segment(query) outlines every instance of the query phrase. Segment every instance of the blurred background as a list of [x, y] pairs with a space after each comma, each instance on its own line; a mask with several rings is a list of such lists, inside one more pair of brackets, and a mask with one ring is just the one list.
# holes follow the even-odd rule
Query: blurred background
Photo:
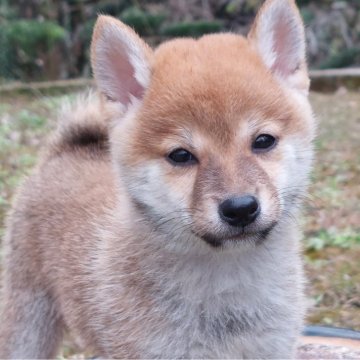
[[[87, 80], [77, 80], [92, 77], [89, 62], [89, 47], [92, 30], [97, 14], [109, 14], [117, 17], [131, 26], [153, 46], [173, 37], [184, 36], [196, 37], [206, 33], [229, 31], [246, 34], [262, 1], [258, 0], [167, 0], [161, 1], [121, 0], [0, 0], [0, 238], [4, 235], [5, 219], [17, 186], [36, 163], [39, 150], [49, 132], [56, 124], [56, 113], [64, 100], [71, 100], [92, 83]], [[307, 292], [309, 309], [307, 323], [345, 327], [360, 330], [360, 90], [360, 1], [313, 0], [297, 0], [306, 26], [309, 65], [312, 70], [313, 90], [310, 96], [319, 124], [318, 138], [315, 144], [317, 155], [303, 223], [305, 231], [304, 242], [304, 255], [308, 279]], [[70, 346], [63, 349], [63, 356], [73, 353]], [[335, 69], [329, 73], [326, 69]]]
[[[88, 59], [88, 51], [92, 29], [97, 13], [109, 14], [117, 17], [131, 26], [152, 45], [175, 36], [198, 36], [202, 34], [227, 30], [246, 34], [253, 18], [262, 1], [258, 0], [165, 0], [161, 1], [127, 0], [0, 0], [0, 81], [18, 79], [26, 81], [33, 80], [65, 79], [77, 77], [89, 77], [91, 72]], [[345, 1], [329, 0], [312, 1], [308, 0], [297, 0], [306, 26], [306, 34], [308, 42], [308, 57], [311, 68], [322, 69], [355, 66], [360, 64], [360, 0]]]

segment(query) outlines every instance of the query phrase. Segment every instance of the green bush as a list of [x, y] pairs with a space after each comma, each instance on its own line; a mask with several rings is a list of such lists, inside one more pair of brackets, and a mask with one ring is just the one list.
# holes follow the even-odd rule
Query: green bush
[[308, 25], [314, 20], [315, 16], [314, 12], [307, 8], [303, 8], [302, 10], [301, 8], [301, 15], [305, 25]]
[[90, 19], [92, 20], [88, 20], [83, 26], [80, 32], [80, 38], [84, 48], [88, 48], [90, 46], [93, 30], [96, 20], [94, 19]]
[[107, 0], [94, 5], [94, 13], [97, 14], [105, 14], [113, 16], [117, 16], [120, 12], [124, 10], [131, 5], [132, 1], [130, 0], [115, 0], [117, 1], [111, 0]]
[[9, 6], [7, 0], [0, 0], [0, 23], [2, 19], [8, 19], [6, 20], [14, 19], [18, 16], [17, 12], [14, 8]]
[[14, 63], [15, 57], [15, 50], [10, 44], [9, 38], [7, 35], [7, 27], [4, 25], [0, 25], [0, 50], [1, 48], [0, 55], [0, 78], [4, 79], [13, 77], [12, 71], [12, 67]]
[[222, 28], [222, 23], [215, 21], [209, 22], [211, 21], [195, 21], [193, 22], [182, 22], [171, 24], [163, 28], [162, 34], [166, 36], [176, 37], [174, 36], [183, 37], [198, 37], [205, 34], [219, 32]]
[[360, 55], [360, 48], [348, 48], [350, 49], [345, 49], [340, 52], [335, 54], [331, 56], [319, 65], [319, 69], [343, 68], [352, 65], [356, 62], [356, 58]]
[[66, 34], [65, 30], [55, 23], [48, 21], [41, 22], [36, 20], [15, 20], [13, 21], [7, 21], [0, 25], [0, 46], [1, 50], [0, 54], [0, 76], [6, 78], [16, 78], [24, 76], [34, 71], [38, 67], [36, 63], [41, 53], [48, 53], [56, 43], [64, 39]]
[[27, 54], [28, 56], [33, 57], [37, 52], [39, 48], [40, 48], [46, 51], [50, 50], [57, 41], [64, 39], [66, 32], [63, 28], [53, 22], [47, 21], [42, 22], [35, 20], [18, 20], [10, 22], [7, 26], [8, 27], [7, 34], [11, 43]]
[[154, 14], [148, 13], [144, 11], [138, 7], [134, 6], [126, 9], [121, 13], [120, 18], [122, 21], [131, 27], [139, 34], [143, 36], [146, 35], [152, 35], [156, 34], [160, 26], [165, 19], [165, 14]]
[[296, 0], [296, 2], [299, 7], [307, 5], [312, 1], [310, 0]]

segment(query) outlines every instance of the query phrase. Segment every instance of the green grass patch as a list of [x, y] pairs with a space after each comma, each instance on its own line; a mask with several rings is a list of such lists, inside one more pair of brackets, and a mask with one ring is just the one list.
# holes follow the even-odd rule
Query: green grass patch
[[348, 229], [350, 230], [340, 232], [336, 231], [326, 230], [321, 230], [316, 234], [307, 238], [306, 241], [306, 251], [319, 251], [327, 247], [337, 247], [345, 249], [349, 248], [355, 245], [360, 245], [360, 231], [358, 232], [352, 229]]
[[29, 130], [31, 130], [42, 129], [46, 123], [46, 118], [35, 113], [31, 112], [27, 110], [21, 110], [17, 117], [19, 127], [25, 127]]

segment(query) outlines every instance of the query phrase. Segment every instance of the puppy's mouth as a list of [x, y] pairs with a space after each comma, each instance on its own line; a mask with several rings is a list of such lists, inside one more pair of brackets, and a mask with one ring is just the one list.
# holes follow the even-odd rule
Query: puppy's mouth
[[239, 243], [251, 240], [256, 242], [257, 244], [265, 241], [275, 227], [277, 223], [275, 222], [263, 229], [255, 232], [248, 232], [244, 229], [237, 233], [236, 234], [224, 235], [213, 234], [209, 233], [201, 235], [200, 238], [212, 247], [217, 248], [221, 247], [227, 242]]

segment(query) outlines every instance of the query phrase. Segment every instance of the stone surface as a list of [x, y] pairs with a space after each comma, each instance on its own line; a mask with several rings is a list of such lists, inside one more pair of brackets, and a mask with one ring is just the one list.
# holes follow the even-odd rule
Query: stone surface
[[305, 344], [300, 347], [297, 354], [297, 359], [360, 359], [360, 350], [356, 350], [352, 348], [341, 346], [337, 346], [318, 344]]

